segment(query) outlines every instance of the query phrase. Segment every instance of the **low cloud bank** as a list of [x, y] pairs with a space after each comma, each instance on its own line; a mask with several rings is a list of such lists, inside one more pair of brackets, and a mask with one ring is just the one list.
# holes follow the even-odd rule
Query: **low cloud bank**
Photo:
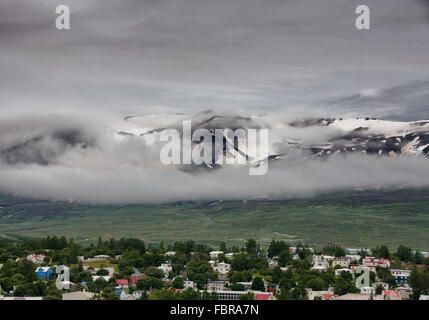
[[[277, 199], [311, 195], [318, 192], [370, 187], [420, 187], [429, 185], [429, 159], [420, 156], [382, 157], [354, 154], [322, 160], [294, 155], [281, 160], [270, 162], [267, 174], [263, 176], [249, 176], [248, 168], [229, 166], [214, 170], [182, 171], [180, 167], [162, 165], [159, 159], [159, 151], [164, 143], [144, 139], [138, 132], [144, 133], [154, 128], [141, 126], [137, 128], [135, 122], [127, 122], [114, 116], [93, 117], [81, 114], [77, 115], [40, 115], [32, 118], [15, 116], [0, 120], [0, 192], [13, 193], [36, 198], [59, 200], [73, 200], [94, 203], [141, 203], [189, 200], [246, 199], [268, 197]], [[321, 136], [314, 128], [313, 136]], [[273, 114], [273, 119], [281, 119]], [[131, 131], [124, 134], [123, 129]]]

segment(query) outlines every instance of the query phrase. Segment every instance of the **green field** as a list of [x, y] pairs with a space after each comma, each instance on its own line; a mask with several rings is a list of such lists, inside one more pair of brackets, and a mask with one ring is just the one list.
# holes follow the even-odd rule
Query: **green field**
[[250, 238], [268, 242], [272, 239], [284, 239], [292, 243], [301, 242], [316, 244], [321, 243], [338, 243], [345, 246], [358, 247], [374, 247], [378, 245], [385, 244], [393, 248], [401, 244], [422, 250], [429, 248], [429, 190], [374, 191], [366, 191], [328, 194], [306, 199], [297, 199], [285, 201], [235, 201], [212, 204], [208, 202], [192, 202], [157, 205], [88, 205], [32, 200], [0, 195], [0, 235], [4, 237], [42, 237], [55, 234], [73, 238], [82, 243], [96, 240], [100, 235], [103, 239], [125, 237], [138, 237], [148, 242], [171, 241], [192, 239], [201, 242], [216, 243], [220, 241], [237, 242]]

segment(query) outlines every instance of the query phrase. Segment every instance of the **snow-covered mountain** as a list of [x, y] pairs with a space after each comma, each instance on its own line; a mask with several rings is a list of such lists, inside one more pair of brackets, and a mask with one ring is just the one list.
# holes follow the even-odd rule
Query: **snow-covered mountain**
[[[226, 116], [209, 113], [203, 113], [195, 116], [183, 115], [164, 115], [130, 116], [109, 121], [94, 128], [90, 123], [71, 123], [65, 128], [55, 126], [34, 130], [30, 128], [23, 134], [22, 130], [16, 133], [8, 132], [9, 137], [0, 141], [0, 158], [2, 162], [13, 165], [18, 163], [46, 165], [56, 162], [56, 159], [71, 150], [82, 149], [103, 149], [110, 143], [121, 144], [143, 143], [147, 148], [155, 147], [159, 142], [161, 132], [167, 128], [177, 128], [180, 132], [183, 120], [192, 120], [192, 131], [202, 127], [211, 130], [229, 128], [233, 130], [240, 128], [269, 128], [269, 160], [330, 157], [355, 153], [394, 157], [406, 154], [429, 156], [429, 121], [399, 122], [366, 118], [316, 118], [294, 119], [284, 116], [257, 115], [239, 116]], [[219, 157], [246, 157], [250, 163], [256, 163], [262, 159], [253, 159], [232, 140], [226, 137], [224, 141], [223, 154], [213, 154], [214, 161]], [[104, 127], [106, 131], [100, 131], [99, 127]]]

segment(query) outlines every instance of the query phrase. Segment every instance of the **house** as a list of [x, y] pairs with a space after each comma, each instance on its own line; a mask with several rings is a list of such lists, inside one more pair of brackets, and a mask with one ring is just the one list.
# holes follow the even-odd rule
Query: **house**
[[62, 300], [89, 300], [94, 297], [94, 293], [83, 291], [76, 291], [78, 292], [63, 293], [62, 296]]
[[136, 285], [137, 281], [142, 278], [146, 276], [146, 274], [142, 273], [133, 273], [132, 275], [131, 273], [130, 280], [130, 284], [132, 285]]
[[313, 255], [313, 267], [310, 269], [320, 271], [326, 271], [328, 268], [329, 270], [329, 263], [325, 260], [323, 256], [317, 255]]
[[332, 295], [334, 294], [334, 290], [333, 287], [329, 287], [327, 291], [315, 291], [309, 288], [306, 289], [307, 295], [308, 300], [323, 299], [325, 295]]
[[164, 264], [160, 264], [162, 265], [157, 267], [157, 268], [163, 271], [166, 278], [168, 275], [172, 270], [172, 266], [168, 263], [162, 263]]
[[358, 249], [346, 248], [345, 251], [347, 255], [357, 255], [359, 253], [360, 249]]
[[277, 284], [272, 282], [267, 282], [265, 283], [266, 289], [266, 291], [275, 294], [278, 288]]
[[46, 257], [46, 255], [42, 254], [29, 254], [31, 255], [27, 255], [26, 259], [34, 263], [35, 264], [41, 264], [43, 262]]
[[184, 289], [190, 288], [192, 289], [196, 289], [197, 286], [196, 285], [193, 281], [188, 280], [184, 280]]
[[402, 300], [401, 296], [399, 291], [395, 290], [387, 290], [383, 291], [383, 296], [385, 300]]
[[233, 259], [236, 254], [234, 253], [229, 253], [225, 254], [225, 256], [226, 258], [231, 260], [232, 259]]
[[36, 271], [37, 276], [39, 279], [43, 279], [52, 280], [54, 277], [54, 271], [52, 268], [48, 267], [37, 267], [35, 273]]
[[269, 293], [255, 293], [255, 299], [259, 301], [263, 301], [276, 300], [273, 294]]
[[264, 292], [258, 291], [217, 291], [218, 299], [221, 300], [238, 300], [240, 296], [252, 292], [254, 293], [256, 300], [275, 300], [274, 296], [272, 294]]
[[216, 263], [212, 265], [213, 271], [217, 272], [219, 274], [219, 278], [222, 279], [226, 279], [226, 277], [230, 271], [231, 269], [231, 265], [227, 263], [223, 262], [219, 263]]
[[371, 295], [358, 293], [347, 293], [347, 294], [333, 298], [333, 300], [369, 300], [371, 299]]
[[410, 298], [412, 294], [412, 290], [410, 286], [407, 284], [405, 283], [401, 286], [396, 288], [395, 290], [399, 292], [401, 296], [402, 299], [408, 299]]
[[210, 258], [213, 259], [217, 259], [219, 256], [220, 255], [225, 253], [222, 251], [212, 251], [208, 254], [210, 254]]
[[225, 290], [225, 285], [229, 282], [225, 281], [208, 281], [207, 284], [207, 290], [210, 291], [221, 291]]
[[93, 260], [100, 261], [104, 261], [109, 259], [109, 256], [105, 255], [98, 255], [94, 256]]
[[349, 257], [337, 257], [332, 260], [332, 267], [334, 267], [334, 269], [337, 265], [342, 267], [343, 268], [349, 268], [349, 267], [351, 260]]
[[360, 261], [361, 257], [360, 255], [354, 254], [348, 254], [350, 255], [346, 255], [346, 257], [350, 258], [351, 262], [354, 261], [358, 261], [356, 262]]
[[429, 300], [429, 295], [420, 295], [419, 300], [427, 300], [425, 301]]
[[129, 283], [127, 279], [116, 279], [115, 282], [120, 288], [128, 288]]
[[362, 264], [367, 267], [377, 267], [390, 268], [391, 263], [389, 259], [377, 258], [371, 257], [367, 257], [362, 259]]
[[407, 283], [411, 273], [411, 270], [403, 269], [391, 269], [391, 274], [394, 276], [397, 283]]
[[172, 257], [177, 253], [174, 251], [169, 251], [163, 254], [165, 255], [163, 256]]

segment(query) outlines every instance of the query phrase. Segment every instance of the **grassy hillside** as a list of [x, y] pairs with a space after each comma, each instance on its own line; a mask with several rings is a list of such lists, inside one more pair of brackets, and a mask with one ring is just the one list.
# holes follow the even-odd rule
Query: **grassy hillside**
[[0, 195], [0, 234], [9, 237], [41, 237], [49, 234], [64, 235], [82, 242], [95, 241], [99, 235], [105, 238], [116, 237], [139, 237], [148, 242], [184, 240], [191, 239], [213, 243], [220, 241], [238, 242], [249, 237], [268, 242], [272, 239], [285, 239], [292, 242], [331, 243], [335, 242], [348, 246], [372, 247], [381, 244], [386, 244], [392, 247], [402, 244], [416, 248], [429, 249], [429, 190], [401, 190], [392, 192], [382, 191], [371, 191], [329, 194], [307, 199], [301, 199], [285, 201], [238, 201], [214, 203], [204, 202], [193, 202], [158, 205], [83, 205], [58, 202], [38, 201]]

